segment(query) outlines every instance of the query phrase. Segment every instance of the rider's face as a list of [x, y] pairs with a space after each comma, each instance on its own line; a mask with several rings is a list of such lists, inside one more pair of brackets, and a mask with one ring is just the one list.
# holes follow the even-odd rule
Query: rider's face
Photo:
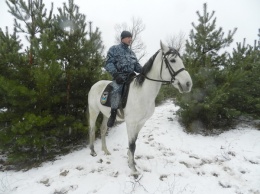
[[127, 38], [123, 38], [121, 41], [126, 44], [129, 45], [132, 43], [132, 37], [125, 37]]

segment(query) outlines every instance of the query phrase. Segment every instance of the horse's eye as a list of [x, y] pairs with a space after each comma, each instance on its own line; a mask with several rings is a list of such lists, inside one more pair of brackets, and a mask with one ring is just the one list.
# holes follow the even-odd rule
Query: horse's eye
[[175, 63], [176, 61], [174, 58], [170, 60], [170, 62]]

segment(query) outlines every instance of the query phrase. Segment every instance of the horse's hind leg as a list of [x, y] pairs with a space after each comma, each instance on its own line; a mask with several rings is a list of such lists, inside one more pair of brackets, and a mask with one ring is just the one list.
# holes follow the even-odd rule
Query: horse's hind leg
[[106, 144], [106, 140], [107, 124], [108, 119], [104, 114], [103, 116], [103, 120], [101, 126], [101, 135], [102, 145], [102, 149], [106, 155], [110, 155], [110, 153], [107, 148]]
[[91, 152], [90, 155], [95, 156], [97, 155], [94, 149], [94, 144], [93, 144], [95, 140], [96, 125], [95, 127], [95, 125], [97, 117], [98, 117], [99, 111], [94, 110], [93, 108], [89, 107], [89, 128], [90, 126], [89, 133], [90, 148]]

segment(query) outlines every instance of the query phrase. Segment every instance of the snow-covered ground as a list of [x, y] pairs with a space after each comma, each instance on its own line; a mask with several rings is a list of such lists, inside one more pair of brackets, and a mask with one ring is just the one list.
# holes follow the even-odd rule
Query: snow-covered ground
[[98, 157], [91, 157], [89, 147], [83, 149], [61, 157], [54, 162], [44, 163], [41, 167], [24, 172], [20, 171], [18, 172], [10, 171], [0, 172], [0, 193], [9, 194], [94, 194], [128, 194], [132, 193], [137, 194], [175, 194], [179, 193], [208, 194], [228, 194], [232, 193], [243, 194], [249, 193], [260, 194], [260, 131], [248, 126], [241, 126], [236, 129], [217, 136], [206, 137], [201, 135], [192, 135], [184, 133], [175, 116], [175, 111], [178, 109], [169, 101], [164, 104], [156, 108], [153, 116], [149, 119], [144, 127], [139, 134], [136, 151], [136, 161], [138, 170], [142, 173], [138, 180], [130, 176], [130, 170], [127, 164], [127, 136], [125, 123], [120, 124], [113, 129], [109, 131], [107, 138], [107, 146], [112, 155], [106, 156], [101, 150], [101, 143], [100, 139], [96, 139], [95, 146]]

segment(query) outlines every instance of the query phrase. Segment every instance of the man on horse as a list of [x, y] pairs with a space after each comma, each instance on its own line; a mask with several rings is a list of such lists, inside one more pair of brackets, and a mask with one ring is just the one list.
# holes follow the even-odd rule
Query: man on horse
[[134, 72], [140, 73], [142, 68], [137, 59], [135, 54], [129, 47], [132, 42], [132, 34], [128, 31], [123, 31], [121, 34], [121, 42], [119, 45], [115, 45], [110, 48], [107, 54], [106, 62], [105, 65], [105, 69], [112, 75], [113, 79], [112, 86], [113, 86], [113, 90], [111, 94], [111, 114], [108, 121], [107, 126], [111, 128], [114, 124], [116, 118], [117, 110], [119, 107], [119, 105], [121, 98], [123, 86], [127, 79], [128, 75]]

